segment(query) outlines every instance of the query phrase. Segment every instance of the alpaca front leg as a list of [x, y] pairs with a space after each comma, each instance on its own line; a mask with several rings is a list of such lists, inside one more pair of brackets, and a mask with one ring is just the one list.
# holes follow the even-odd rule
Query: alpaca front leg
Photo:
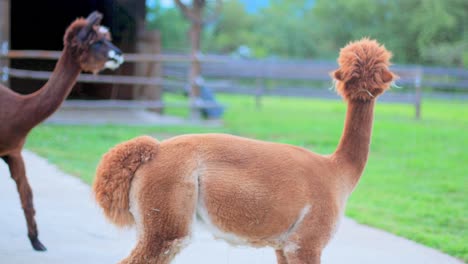
[[285, 255], [283, 250], [276, 250], [275, 253], [276, 253], [277, 261], [278, 264], [288, 264], [288, 262]]
[[318, 212], [328, 212], [321, 214], [314, 214], [306, 215], [302, 222], [297, 227], [287, 238], [283, 251], [288, 264], [320, 264], [322, 252], [325, 247], [331, 238], [333, 233], [336, 228], [336, 223], [338, 219], [339, 211], [338, 209], [334, 209], [330, 206], [326, 208], [321, 205], [317, 205], [315, 210]]
[[9, 167], [12, 179], [15, 181], [20, 198], [27, 224], [28, 232], [28, 236], [33, 248], [38, 251], [45, 251], [46, 249], [44, 245], [39, 241], [38, 236], [38, 232], [36, 222], [34, 217], [35, 215], [35, 211], [33, 203], [33, 196], [31, 188], [28, 181], [26, 177], [26, 173], [23, 159], [20, 153], [14, 153], [16, 154], [9, 155], [4, 158]]
[[320, 249], [312, 249], [308, 247], [310, 245], [303, 244], [301, 245], [297, 245], [297, 248], [296, 248], [292, 250], [288, 250], [285, 254], [287, 261], [288, 264], [320, 264], [321, 262], [321, 254], [322, 250]]
[[[168, 264], [184, 246], [186, 246], [191, 235], [192, 224], [195, 214], [195, 209], [197, 198], [197, 187], [196, 178], [191, 176], [193, 174], [184, 170], [180, 172], [170, 166], [166, 171], [161, 168], [156, 168], [147, 167], [154, 170], [146, 171], [142, 169], [133, 179], [130, 194], [130, 210], [135, 220], [139, 239], [137, 245], [130, 255], [120, 263], [123, 264]], [[169, 175], [169, 177], [158, 178], [154, 176], [153, 171], [157, 171], [159, 175]]]

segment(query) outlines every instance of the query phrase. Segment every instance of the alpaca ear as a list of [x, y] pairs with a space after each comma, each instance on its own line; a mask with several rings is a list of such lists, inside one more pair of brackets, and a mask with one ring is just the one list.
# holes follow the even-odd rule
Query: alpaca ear
[[337, 70], [332, 73], [332, 74], [335, 79], [339, 81], [343, 81], [342, 71], [341, 73], [340, 69]]
[[82, 28], [78, 35], [78, 36], [81, 41], [85, 41], [91, 32], [94, 31], [94, 26], [99, 26], [103, 17], [102, 14], [96, 11], [94, 11], [86, 18], [87, 24], [84, 28]]
[[78, 35], [78, 39], [81, 41], [85, 42], [88, 37], [92, 32], [94, 30], [92, 24], [89, 24], [89, 22], [86, 26], [81, 29]]
[[386, 83], [390, 82], [392, 81], [394, 77], [392, 73], [386, 69], [385, 68], [382, 72], [382, 81]]
[[86, 19], [89, 26], [93, 26], [98, 25], [100, 24], [103, 17], [103, 15], [97, 11], [95, 11], [91, 13]]

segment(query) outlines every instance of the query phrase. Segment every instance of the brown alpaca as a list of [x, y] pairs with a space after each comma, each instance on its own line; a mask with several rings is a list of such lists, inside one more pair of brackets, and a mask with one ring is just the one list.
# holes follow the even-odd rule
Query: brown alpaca
[[169, 263], [189, 239], [195, 217], [208, 226], [216, 237], [225, 239], [232, 244], [243, 244], [257, 247], [268, 246], [275, 248], [278, 264], [320, 263], [322, 251], [336, 230], [338, 223], [344, 212], [346, 201], [358, 182], [368, 158], [373, 118], [373, 110], [376, 97], [388, 89], [395, 76], [388, 69], [391, 53], [374, 40], [365, 39], [348, 45], [342, 49], [338, 60], [340, 68], [332, 74], [336, 80], [337, 91], [348, 103], [345, 125], [342, 137], [336, 151], [330, 155], [319, 155], [299, 147], [283, 144], [265, 142], [222, 134], [184, 135], [161, 142], [149, 137], [144, 136], [119, 144], [104, 155], [98, 167], [93, 187], [96, 199], [109, 220], [119, 226], [136, 224], [139, 236], [137, 245], [129, 256], [120, 263]]
[[26, 219], [28, 230], [28, 235], [34, 249], [40, 251], [47, 250], [38, 239], [38, 233], [34, 216], [35, 214], [32, 191], [27, 179], [21, 151], [28, 133], [37, 125], [53, 113], [65, 99], [70, 92], [81, 70], [96, 73], [104, 68], [117, 68], [123, 61], [120, 50], [110, 42], [110, 35], [106, 28], [98, 26], [103, 16], [97, 12], [93, 12], [87, 19], [78, 19], [71, 24], [65, 32], [63, 52], [49, 80], [40, 90], [28, 95], [19, 95], [5, 87], [0, 85], [0, 157], [8, 164], [12, 178], [16, 183]]

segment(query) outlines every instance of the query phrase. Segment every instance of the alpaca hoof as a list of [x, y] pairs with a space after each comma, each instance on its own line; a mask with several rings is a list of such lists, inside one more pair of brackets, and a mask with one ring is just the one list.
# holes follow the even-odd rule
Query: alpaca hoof
[[33, 238], [35, 239], [31, 239], [31, 243], [33, 248], [35, 249], [33, 250], [40, 251], [45, 251], [47, 250], [45, 246], [37, 239], [39, 238]]

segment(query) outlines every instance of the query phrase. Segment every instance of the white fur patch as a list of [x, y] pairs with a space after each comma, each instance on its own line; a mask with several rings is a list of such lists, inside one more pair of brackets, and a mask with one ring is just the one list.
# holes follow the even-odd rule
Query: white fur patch
[[296, 252], [299, 248], [300, 247], [296, 244], [292, 242], [287, 242], [284, 247], [283, 250], [286, 253], [292, 253]]
[[110, 60], [106, 62], [104, 66], [109, 69], [114, 70], [118, 68], [124, 61], [124, 60], [123, 56], [118, 54], [113, 50], [109, 50], [108, 53], [108, 57]]
[[170, 255], [170, 257], [171, 259], [175, 257], [176, 253], [177, 254], [183, 249], [188, 246], [191, 240], [191, 236], [187, 236], [179, 239], [177, 239], [175, 240], [173, 245], [170, 248], [163, 252], [164, 255]]
[[284, 244], [283, 251], [292, 253], [298, 250], [299, 246], [295, 243], [288, 241], [289, 236], [297, 230], [303, 221], [305, 217], [310, 211], [311, 205], [308, 204], [302, 209], [297, 218], [297, 219], [289, 229], [278, 238], [279, 241], [278, 244]]
[[139, 233], [143, 232], [143, 223], [141, 213], [139, 206], [138, 199], [137, 199], [140, 186], [138, 179], [138, 177], [134, 177], [131, 184], [129, 195], [129, 210], [130, 212], [133, 216], [135, 222], [138, 235], [142, 235]]
[[221, 230], [215, 225], [212, 222], [204, 204], [200, 198], [197, 207], [197, 212], [201, 219], [203, 224], [216, 239], [221, 239], [227, 242], [232, 245], [236, 246], [241, 245], [249, 245], [249, 243], [244, 239], [235, 235], [235, 234], [225, 232]]
[[290, 234], [297, 230], [297, 229], [300, 225], [302, 222], [304, 218], [309, 212], [311, 207], [310, 205], [306, 205], [301, 211], [298, 216], [297, 219], [292, 225], [285, 233], [281, 234], [278, 240], [279, 240], [279, 243], [284, 243], [286, 242]]
[[249, 245], [247, 240], [235, 235], [231, 233], [225, 232], [220, 229], [212, 222], [203, 200], [202, 190], [198, 189], [199, 192], [197, 205], [196, 212], [200, 218], [201, 222], [216, 239], [221, 239], [234, 246], [243, 245]]
[[108, 28], [104, 26], [100, 26], [99, 29], [99, 33], [104, 34], [108, 33], [109, 31], [109, 29]]
[[106, 61], [106, 63], [104, 65], [105, 68], [113, 70], [117, 69], [117, 68], [121, 65], [113, 60], [108, 60], [110, 61]]
[[[293, 227], [293, 229], [297, 229], [297, 228], [302, 222], [305, 216], [309, 213], [311, 207], [312, 206], [308, 204], [302, 209]], [[295, 230], [291, 230], [291, 232], [293, 231]]]

